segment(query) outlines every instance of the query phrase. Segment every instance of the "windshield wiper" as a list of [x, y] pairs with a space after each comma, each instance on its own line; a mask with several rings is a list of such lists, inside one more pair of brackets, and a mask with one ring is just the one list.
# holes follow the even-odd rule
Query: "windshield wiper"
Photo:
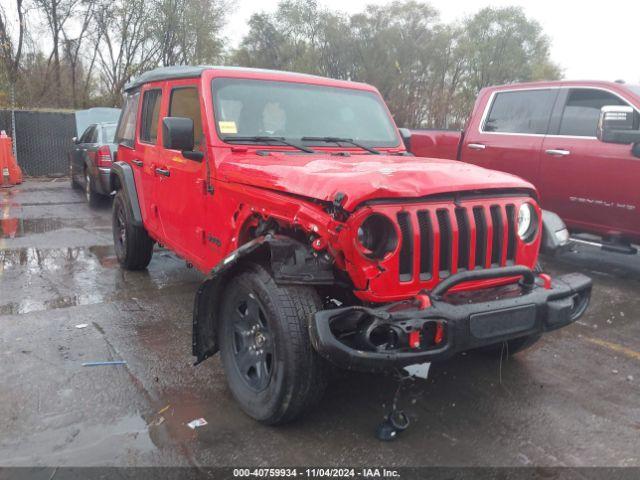
[[371, 153], [379, 155], [381, 152], [372, 148], [363, 145], [353, 140], [348, 138], [334, 137], [302, 137], [301, 141], [319, 142], [336, 143], [338, 144], [343, 143], [347, 143], [362, 149]]
[[277, 142], [289, 146], [296, 148], [307, 153], [316, 153], [313, 149], [288, 141], [283, 137], [259, 136], [227, 136], [221, 138], [225, 142], [259, 142], [266, 143]]

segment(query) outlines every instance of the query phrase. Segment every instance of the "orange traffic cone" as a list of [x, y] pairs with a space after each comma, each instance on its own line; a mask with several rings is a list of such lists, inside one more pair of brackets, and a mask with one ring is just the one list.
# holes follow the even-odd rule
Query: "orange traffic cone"
[[5, 131], [0, 131], [0, 187], [7, 187], [22, 183], [22, 172], [13, 155], [12, 143], [12, 139], [7, 135]]

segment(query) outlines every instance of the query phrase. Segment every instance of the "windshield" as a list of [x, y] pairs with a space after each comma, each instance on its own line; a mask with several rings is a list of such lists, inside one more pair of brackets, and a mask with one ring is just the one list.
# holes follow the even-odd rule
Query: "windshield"
[[216, 127], [221, 138], [266, 136], [282, 138], [300, 143], [323, 145], [331, 142], [316, 140], [301, 141], [303, 137], [336, 137], [352, 140], [370, 147], [396, 147], [399, 142], [395, 128], [379, 96], [372, 92], [352, 89], [260, 80], [219, 78], [213, 80], [212, 86]]

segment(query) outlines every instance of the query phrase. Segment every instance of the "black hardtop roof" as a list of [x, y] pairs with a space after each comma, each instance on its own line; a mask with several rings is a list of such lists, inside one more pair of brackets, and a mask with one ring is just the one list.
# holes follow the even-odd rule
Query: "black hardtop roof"
[[251, 72], [277, 73], [312, 78], [324, 78], [318, 76], [307, 74], [292, 72], [253, 68], [225, 66], [211, 66], [207, 65], [195, 66], [185, 66], [173, 66], [157, 68], [146, 72], [138, 76], [125, 86], [124, 90], [129, 91], [138, 88], [147, 83], [164, 80], [200, 77], [204, 71], [213, 69], [220, 70], [229, 70]]

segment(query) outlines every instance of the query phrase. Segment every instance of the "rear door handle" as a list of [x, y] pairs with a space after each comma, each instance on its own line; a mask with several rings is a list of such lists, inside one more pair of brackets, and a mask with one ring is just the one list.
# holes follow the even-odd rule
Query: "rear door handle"
[[561, 149], [549, 149], [544, 152], [549, 155], [560, 156], [565, 156], [570, 155], [571, 152], [567, 150]]
[[487, 147], [483, 144], [475, 143], [470, 143], [466, 146], [469, 148], [473, 150], [483, 150]]
[[132, 163], [137, 166], [140, 167], [144, 166], [143, 165], [143, 162], [141, 160], [133, 159], [132, 158]]
[[155, 170], [156, 174], [168, 177], [170, 176], [170, 171], [166, 169], [164, 169], [156, 168]]

